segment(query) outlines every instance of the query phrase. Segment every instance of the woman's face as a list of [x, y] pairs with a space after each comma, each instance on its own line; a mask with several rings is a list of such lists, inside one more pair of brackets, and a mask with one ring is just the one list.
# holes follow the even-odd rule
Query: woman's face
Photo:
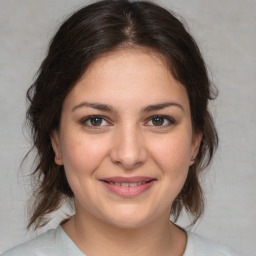
[[177, 82], [169, 71], [166, 64], [160, 55], [145, 49], [125, 49], [106, 54], [92, 63], [83, 77], [65, 99], [63, 106], [60, 129], [52, 135], [52, 142], [55, 152], [60, 158], [55, 160], [57, 164], [64, 165], [67, 178], [74, 195], [77, 215], [84, 216], [91, 216], [113, 225], [121, 227], [138, 227], [162, 217], [169, 218], [172, 203], [182, 188], [187, 176], [189, 166], [193, 164], [190, 158], [196, 156], [201, 139], [201, 135], [193, 135], [188, 97], [184, 86]]

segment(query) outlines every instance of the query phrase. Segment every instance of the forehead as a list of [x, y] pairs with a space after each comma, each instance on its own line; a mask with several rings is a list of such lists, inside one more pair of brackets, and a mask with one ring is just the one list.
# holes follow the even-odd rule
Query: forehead
[[[149, 48], [143, 47], [138, 47], [134, 46], [136, 47], [119, 48], [112, 50], [114, 51], [107, 52], [101, 55], [97, 58], [91, 63], [82, 77], [83, 78], [88, 75], [92, 72], [96, 73], [97, 72], [101, 73], [106, 69], [113, 69], [113, 71], [121, 71], [118, 73], [122, 74], [126, 71], [132, 71], [134, 75], [138, 76], [140, 72], [144, 72], [148, 70], [153, 71], [154, 68], [155, 75], [156, 74], [161, 72], [158, 71], [163, 70], [168, 73], [172, 76], [171, 68], [170, 67], [169, 62], [166, 57], [154, 50]], [[133, 72], [135, 71], [130, 68], [134, 65], [134, 66], [139, 63], [141, 63], [140, 67], [137, 73]]]
[[161, 102], [165, 102], [171, 100], [176, 100], [181, 102], [186, 105], [188, 100], [185, 87], [174, 78], [171, 72], [166, 60], [161, 54], [145, 48], [139, 49], [134, 48], [130, 49], [121, 49], [107, 53], [98, 58], [92, 63], [67, 97], [67, 101], [97, 100], [99, 102], [115, 104], [122, 103], [122, 101], [127, 103], [136, 101], [142, 104], [153, 104]]

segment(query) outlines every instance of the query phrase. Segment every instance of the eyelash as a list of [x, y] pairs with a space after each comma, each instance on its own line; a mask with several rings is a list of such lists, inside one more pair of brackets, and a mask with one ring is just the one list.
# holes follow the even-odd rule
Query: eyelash
[[[102, 122], [104, 122], [104, 121], [108, 123], [107, 125], [103, 125], [103, 126], [107, 126], [111, 125], [111, 121], [110, 123], [107, 118], [103, 116], [97, 115], [91, 115], [93, 116], [89, 116], [81, 120], [81, 124], [90, 128], [95, 129], [102, 127]], [[162, 124], [158, 126], [159, 125], [150, 125], [146, 124], [146, 126], [153, 126], [158, 128], [167, 127], [171, 126], [176, 124], [176, 121], [172, 118], [170, 116], [162, 115], [154, 115], [147, 119], [146, 123], [152, 122], [154, 118], [155, 119], [160, 118], [164, 119], [163, 122], [164, 124], [166, 120], [168, 123], [169, 124], [162, 125]], [[101, 121], [100, 125], [94, 125], [91, 123], [93, 119], [100, 119]], [[87, 123], [89, 120], [90, 124]]]
[[88, 121], [92, 121], [94, 119], [99, 119], [108, 123], [109, 124], [111, 124], [107, 119], [106, 117], [98, 115], [91, 115], [93, 116], [89, 116], [81, 120], [81, 124], [87, 127], [95, 129], [96, 127], [96, 129], [101, 127], [101, 125], [97, 126], [97, 125], [87, 124]]
[[[172, 125], [175, 125], [176, 123], [176, 122], [172, 117], [164, 115], [154, 115], [147, 119], [147, 124], [150, 120], [152, 123], [153, 119], [159, 118], [163, 119], [163, 122], [167, 121], [169, 123], [167, 124], [158, 126], [156, 125], [152, 125], [152, 126], [160, 128], [164, 127], [168, 127]], [[149, 126], [151, 125], [146, 125]]]

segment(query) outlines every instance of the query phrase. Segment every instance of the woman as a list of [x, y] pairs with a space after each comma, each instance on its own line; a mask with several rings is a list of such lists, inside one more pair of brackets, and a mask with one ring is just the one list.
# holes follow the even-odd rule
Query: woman
[[[48, 223], [47, 215], [58, 209], [68, 199], [75, 202], [75, 214], [60, 224], [56, 230], [51, 230], [24, 244], [7, 251], [3, 256], [22, 255], [171, 255], [235, 255], [227, 248], [209, 241], [179, 227], [175, 223], [183, 208], [194, 217], [193, 225], [203, 213], [203, 194], [198, 177], [210, 162], [217, 145], [217, 135], [213, 121], [207, 107], [208, 103], [213, 97], [205, 65], [197, 45], [178, 19], [171, 13], [153, 3], [122, 0], [112, 1], [108, 0], [94, 3], [79, 10], [63, 23], [51, 42], [47, 56], [41, 66], [36, 80], [27, 93], [30, 104], [27, 114], [38, 156], [38, 163], [33, 174], [38, 180], [35, 192], [35, 199], [28, 226], [36, 229]], [[169, 222], [170, 214], [174, 217], [174, 222]]]

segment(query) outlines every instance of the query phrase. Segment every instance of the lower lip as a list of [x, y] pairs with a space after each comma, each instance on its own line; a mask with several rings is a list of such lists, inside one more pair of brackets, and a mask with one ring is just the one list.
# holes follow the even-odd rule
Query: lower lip
[[146, 191], [154, 184], [155, 180], [152, 180], [152, 181], [133, 187], [124, 187], [117, 185], [113, 184], [109, 184], [109, 183], [103, 181], [103, 184], [107, 189], [116, 194], [123, 197], [134, 197], [139, 195], [145, 192]]

